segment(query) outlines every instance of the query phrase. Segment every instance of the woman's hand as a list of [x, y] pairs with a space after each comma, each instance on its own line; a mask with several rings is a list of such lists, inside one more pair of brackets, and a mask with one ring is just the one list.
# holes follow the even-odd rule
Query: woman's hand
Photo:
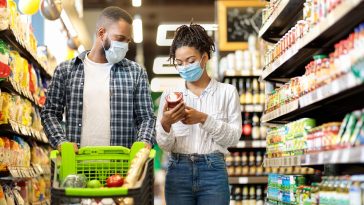
[[203, 113], [198, 111], [193, 108], [186, 106], [185, 107], [185, 113], [186, 111], [185, 119], [181, 122], [187, 125], [191, 125], [200, 123], [203, 124], [204, 124], [208, 116], [207, 114]]
[[186, 114], [185, 107], [184, 103], [182, 102], [175, 107], [171, 109], [168, 109], [168, 106], [166, 102], [163, 109], [163, 115], [161, 121], [162, 126], [165, 131], [169, 133], [172, 125], [184, 119]]

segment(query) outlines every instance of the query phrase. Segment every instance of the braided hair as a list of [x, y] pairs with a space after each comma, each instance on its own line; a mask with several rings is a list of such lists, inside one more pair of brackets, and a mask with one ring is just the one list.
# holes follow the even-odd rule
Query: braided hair
[[193, 47], [199, 51], [202, 54], [206, 52], [208, 54], [208, 58], [209, 60], [211, 56], [211, 52], [215, 51], [215, 47], [214, 42], [211, 37], [209, 37], [205, 29], [201, 26], [200, 25], [191, 23], [188, 27], [188, 25], [183, 25], [177, 28], [174, 38], [174, 39], [170, 48], [169, 60], [172, 60], [173, 64], [175, 64], [175, 57], [176, 59], [175, 53], [177, 49], [184, 46]]

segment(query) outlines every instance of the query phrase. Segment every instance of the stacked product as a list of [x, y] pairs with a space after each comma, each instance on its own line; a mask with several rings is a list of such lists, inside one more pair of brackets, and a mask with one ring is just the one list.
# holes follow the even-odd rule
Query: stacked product
[[247, 204], [252, 205], [263, 205], [265, 200], [264, 194], [264, 190], [265, 190], [264, 186], [255, 185], [247, 186], [248, 185], [243, 186], [239, 185], [240, 186], [233, 185], [235, 186], [231, 186], [230, 205], [243, 205]]
[[263, 56], [260, 54], [265, 52], [262, 43], [258, 42], [257, 37], [251, 34], [248, 39], [248, 50], [238, 50], [233, 53], [228, 54], [226, 57], [221, 58], [219, 66], [220, 68], [220, 73], [230, 75], [233, 74], [256, 75], [260, 74], [263, 64]]
[[314, 56], [312, 61], [305, 67], [306, 70], [303, 76], [293, 78], [288, 82], [268, 95], [266, 106], [266, 114], [278, 108], [287, 104], [293, 100], [297, 99], [325, 85], [329, 84], [336, 79], [348, 73], [352, 72], [357, 78], [364, 79], [363, 62], [364, 55], [361, 51], [364, 44], [364, 24], [360, 24], [353, 33], [351, 33], [347, 39], [341, 41], [335, 45], [335, 51], [327, 55], [318, 55]]
[[27, 19], [28, 17], [20, 14], [17, 9], [17, 4], [12, 0], [8, 0], [1, 4], [0, 5], [0, 30], [12, 29], [11, 30], [16, 38], [16, 39], [39, 63], [49, 75], [53, 75], [52, 74], [57, 64], [54, 58], [50, 58], [49, 54], [45, 55], [45, 53], [41, 50], [37, 50], [38, 43], [34, 35], [32, 28]]
[[364, 110], [358, 110], [351, 113], [347, 114], [342, 122], [333, 122], [325, 123], [317, 127], [314, 119], [305, 118], [285, 125], [277, 128], [272, 129], [268, 132], [267, 139], [267, 157], [269, 158], [301, 155], [307, 153], [339, 149], [362, 145], [364, 142]]
[[364, 202], [362, 197], [364, 192], [364, 179], [362, 175], [346, 176], [324, 176], [318, 181], [309, 182], [308, 178], [301, 175], [286, 175], [273, 174], [269, 175], [268, 194], [268, 205], [278, 205], [282, 204], [287, 205], [360, 205]]

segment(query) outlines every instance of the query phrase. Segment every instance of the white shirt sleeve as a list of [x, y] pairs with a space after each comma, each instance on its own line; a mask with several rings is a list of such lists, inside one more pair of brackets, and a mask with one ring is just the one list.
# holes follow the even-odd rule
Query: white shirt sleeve
[[172, 151], [176, 141], [176, 137], [175, 137], [173, 132], [172, 125], [169, 133], [165, 131], [161, 124], [161, 120], [163, 115], [163, 109], [166, 103], [165, 98], [166, 97], [168, 92], [164, 91], [160, 99], [160, 103], [158, 113], [156, 127], [157, 134], [156, 135], [156, 139], [159, 146], [165, 151], [170, 152]]
[[231, 94], [230, 98], [228, 100], [228, 107], [227, 105], [228, 113], [228, 122], [223, 122], [222, 120], [216, 119], [209, 115], [204, 123], [199, 126], [211, 135], [210, 136], [214, 139], [216, 143], [223, 147], [228, 147], [235, 146], [238, 142], [241, 136], [242, 129], [242, 125], [241, 110], [239, 96], [235, 87], [234, 90]]

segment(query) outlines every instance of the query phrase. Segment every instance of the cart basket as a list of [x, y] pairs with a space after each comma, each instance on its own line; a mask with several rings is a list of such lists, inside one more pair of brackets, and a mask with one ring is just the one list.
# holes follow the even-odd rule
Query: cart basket
[[110, 175], [119, 174], [125, 178], [130, 167], [130, 163], [138, 151], [145, 147], [145, 143], [141, 142], [135, 142], [131, 149], [120, 146], [102, 146], [84, 147], [80, 149], [78, 153], [74, 153], [73, 143], [63, 143], [61, 149], [61, 153], [55, 150], [51, 152], [52, 186], [51, 193], [52, 197], [51, 201], [52, 205], [71, 204], [80, 204], [81, 199], [90, 198], [95, 198], [99, 199], [106, 198], [133, 198], [134, 205], [153, 205], [154, 201], [153, 184], [154, 186], [154, 162], [155, 150], [151, 150], [149, 157], [146, 162], [141, 173], [141, 176], [135, 186], [131, 188], [122, 187], [110, 188], [61, 188], [61, 183], [68, 175], [77, 174], [84, 175], [88, 181], [96, 179], [100, 181], [102, 185], [106, 185], [106, 180]]

